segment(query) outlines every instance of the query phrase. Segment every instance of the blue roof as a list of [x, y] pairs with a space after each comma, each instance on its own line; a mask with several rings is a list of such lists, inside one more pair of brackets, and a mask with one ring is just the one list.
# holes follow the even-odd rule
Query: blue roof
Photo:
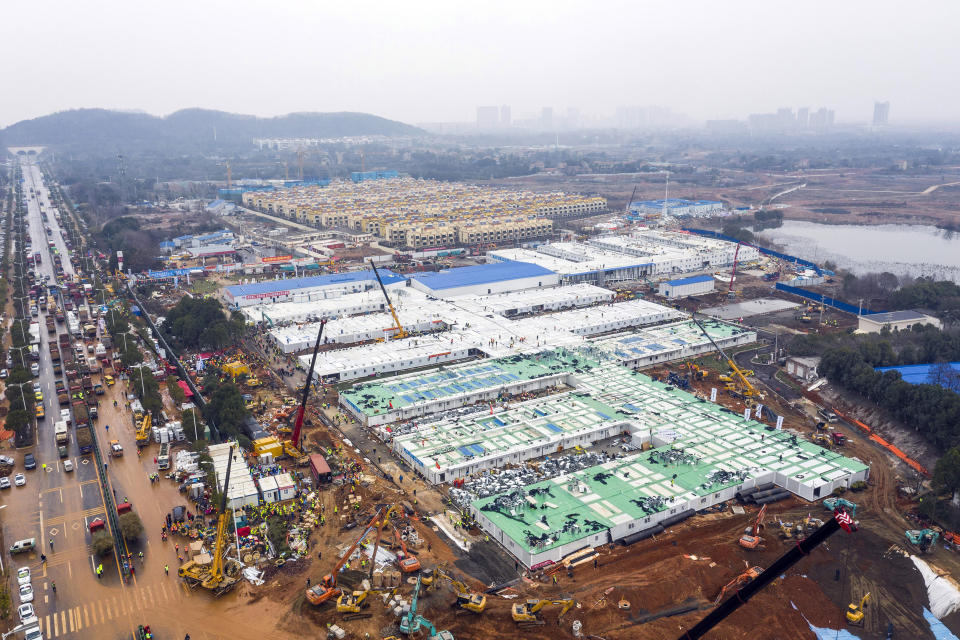
[[415, 274], [411, 277], [432, 290], [440, 290], [524, 278], [552, 275], [557, 275], [552, 271], [536, 264], [514, 261], [504, 261], [481, 265], [457, 268], [435, 272], [428, 272]]
[[[874, 370], [881, 372], [890, 371], [898, 371], [904, 381], [913, 384], [933, 384], [934, 382], [930, 377], [931, 370], [934, 368], [934, 364], [919, 364], [914, 365], [883, 367], [878, 367]], [[949, 366], [960, 375], [960, 362], [949, 362]], [[939, 385], [944, 386], [946, 381], [941, 381]]]
[[[334, 274], [276, 280], [227, 287], [228, 293], [235, 298], [239, 298], [243, 296], [328, 286], [370, 280], [377, 281], [372, 269]], [[405, 278], [386, 269], [379, 269], [380, 276], [385, 285], [405, 281]]]
[[171, 241], [162, 241], [158, 244], [161, 248], [170, 247], [174, 247], [175, 243]]
[[679, 286], [710, 281], [715, 279], [709, 275], [700, 275], [681, 279], [669, 281], [666, 282], [667, 285], [675, 286]]

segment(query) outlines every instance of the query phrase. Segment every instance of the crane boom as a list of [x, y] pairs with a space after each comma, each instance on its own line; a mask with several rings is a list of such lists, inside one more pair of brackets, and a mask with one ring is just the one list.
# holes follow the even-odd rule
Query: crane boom
[[228, 516], [226, 510], [229, 483], [232, 463], [233, 447], [231, 446], [228, 452], [228, 462], [221, 496], [220, 513], [218, 517], [217, 530], [214, 548], [214, 554], [210, 573], [212, 581], [219, 583], [223, 577], [223, 547], [226, 537]]
[[755, 395], [756, 391], [750, 382], [736, 364], [712, 338], [700, 322], [696, 319], [696, 315], [692, 313], [691, 319], [708, 339], [716, 350], [726, 361], [728, 365], [734, 373], [735, 376], [745, 390], [745, 395]]
[[732, 270], [731, 277], [728, 290], [728, 296], [733, 295], [733, 290], [735, 278], [739, 252], [741, 245], [742, 244], [738, 242], [735, 249], [735, 253]]
[[396, 332], [393, 337], [395, 339], [400, 339], [406, 337], [407, 335], [400, 322], [398, 316], [387, 292], [374, 262], [371, 258], [370, 263], [385, 299], [395, 324]]
[[324, 319], [321, 322], [312, 356], [311, 363], [307, 375], [299, 408], [296, 417], [293, 430], [291, 436], [291, 440], [294, 446], [299, 448], [302, 428], [314, 370], [319, 348], [325, 325], [328, 320]]
[[[806, 538], [800, 541], [754, 579], [737, 591], [688, 631], [679, 636], [678, 640], [696, 640], [703, 637], [712, 629], [755, 595], [823, 542], [842, 527], [849, 532], [857, 530], [850, 524], [851, 520], [846, 513], [837, 511], [832, 518]], [[838, 519], [842, 517], [847, 524], [842, 525]]]

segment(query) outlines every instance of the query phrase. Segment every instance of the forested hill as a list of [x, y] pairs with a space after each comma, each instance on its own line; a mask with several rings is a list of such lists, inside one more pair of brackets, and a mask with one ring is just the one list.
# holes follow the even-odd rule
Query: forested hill
[[368, 114], [347, 112], [329, 113], [296, 113], [270, 118], [199, 109], [185, 109], [161, 118], [144, 113], [113, 111], [102, 109], [76, 109], [57, 113], [16, 123], [0, 131], [0, 146], [46, 145], [56, 148], [78, 151], [91, 151], [107, 149], [122, 151], [149, 150], [168, 150], [180, 152], [249, 149], [257, 137], [297, 138], [302, 137], [321, 138], [372, 135], [399, 136], [423, 133], [420, 129], [403, 123]]

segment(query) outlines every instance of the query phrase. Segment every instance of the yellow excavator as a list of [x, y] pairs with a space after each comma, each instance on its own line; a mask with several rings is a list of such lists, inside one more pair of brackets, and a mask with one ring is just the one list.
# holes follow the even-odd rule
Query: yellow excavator
[[147, 446], [150, 442], [151, 422], [151, 414], [147, 413], [146, 412], [136, 432], [136, 445], [139, 447]]
[[179, 568], [178, 574], [186, 583], [192, 587], [200, 586], [217, 596], [221, 595], [234, 587], [239, 580], [240, 568], [236, 560], [225, 558], [225, 549], [230, 517], [226, 506], [233, 454], [234, 450], [232, 446], [229, 450], [227, 467], [221, 495], [221, 502], [212, 554], [212, 562], [208, 565], [202, 565], [193, 560], [189, 560]]
[[351, 593], [341, 593], [337, 600], [337, 612], [342, 613], [352, 613], [356, 614], [361, 612], [361, 608], [367, 606], [366, 599], [370, 591], [354, 591]]
[[849, 624], [861, 626], [863, 623], [865, 615], [864, 608], [870, 598], [871, 593], [867, 592], [860, 600], [858, 604], [850, 603], [846, 612], [846, 618]]
[[562, 606], [558, 619], [558, 623], [562, 620], [563, 616], [575, 605], [574, 599], [565, 599], [549, 600], [546, 599], [542, 600], [528, 600], [524, 603], [513, 604], [511, 608], [511, 613], [513, 620], [522, 626], [538, 626], [546, 624], [543, 618], [539, 615], [539, 611], [546, 605], [553, 605]]
[[457, 598], [456, 605], [465, 610], [475, 613], [482, 613], [485, 609], [487, 602], [486, 594], [472, 591], [462, 582], [454, 578], [441, 568], [437, 567], [437, 579], [448, 581], [455, 591]]

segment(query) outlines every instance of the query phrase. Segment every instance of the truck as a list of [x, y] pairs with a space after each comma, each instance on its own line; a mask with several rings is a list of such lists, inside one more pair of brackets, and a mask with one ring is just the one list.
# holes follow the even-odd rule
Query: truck
[[87, 306], [85, 304], [79, 308], [79, 321], [82, 323], [86, 323], [89, 319]]
[[50, 342], [48, 346], [49, 350], [50, 357], [52, 362], [59, 362], [61, 358], [59, 349], [56, 343]]
[[89, 426], [90, 423], [89, 416], [86, 405], [82, 399], [73, 399], [71, 407], [73, 414], [74, 423], [76, 427], [85, 426]]
[[86, 323], [88, 324], [83, 325], [83, 331], [85, 336], [89, 338], [95, 338], [97, 331], [96, 325], [90, 323]]
[[56, 327], [54, 317], [48, 314], [45, 321], [48, 335], [56, 333]]
[[88, 357], [87, 360], [88, 370], [91, 374], [95, 374], [102, 373], [102, 366], [100, 361], [95, 357]]
[[71, 342], [70, 335], [66, 333], [62, 333], [64, 334], [59, 334], [58, 339], [58, 343], [62, 349], [63, 348], [69, 349]]
[[55, 311], [55, 320], [61, 323], [65, 321], [65, 317], [63, 309], [59, 305]]
[[75, 429], [76, 439], [81, 454], [86, 454], [92, 452], [92, 437], [90, 433], [90, 428], [88, 424], [80, 425], [78, 424]]
[[83, 389], [86, 393], [90, 393], [93, 389], [93, 385], [91, 377], [88, 375], [82, 377], [81, 384]]
[[95, 395], [103, 395], [105, 392], [104, 388], [102, 383], [98, 382], [94, 384], [94, 391]]
[[66, 421], [61, 420], [55, 423], [55, 440], [57, 445], [66, 445], [69, 441], [68, 426]]

